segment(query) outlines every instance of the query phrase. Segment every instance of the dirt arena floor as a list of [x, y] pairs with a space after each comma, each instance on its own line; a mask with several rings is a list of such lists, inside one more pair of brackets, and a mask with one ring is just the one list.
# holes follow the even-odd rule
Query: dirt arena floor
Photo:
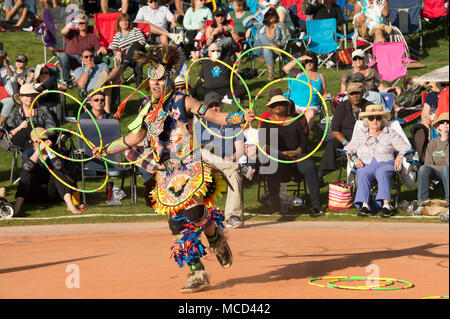
[[[254, 299], [319, 299], [334, 298], [413, 299], [434, 296], [449, 295], [449, 224], [400, 223], [367, 221], [361, 222], [333, 222], [314, 221], [310, 222], [255, 222], [247, 224], [244, 228], [230, 231], [230, 243], [234, 256], [234, 263], [230, 269], [222, 269], [213, 255], [209, 254], [203, 260], [212, 277], [212, 285], [207, 291], [187, 295], [179, 293], [179, 288], [185, 284], [187, 268], [180, 269], [170, 257], [171, 237], [166, 222], [123, 224], [100, 224], [10, 227], [0, 228], [0, 298], [136, 298], [169, 299], [175, 298]], [[413, 289], [386, 291], [358, 291], [315, 287], [308, 283], [309, 279], [327, 276], [371, 276], [395, 278], [411, 282], [415, 285]], [[352, 285], [364, 285], [364, 282], [353, 282]]]

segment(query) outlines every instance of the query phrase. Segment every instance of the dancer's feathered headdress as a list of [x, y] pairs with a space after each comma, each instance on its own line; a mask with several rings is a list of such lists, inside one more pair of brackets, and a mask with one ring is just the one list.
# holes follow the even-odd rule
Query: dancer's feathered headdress
[[135, 91], [124, 100], [118, 108], [118, 110], [114, 116], [117, 118], [121, 118], [126, 103], [137, 90], [149, 90], [149, 80], [152, 79], [157, 80], [166, 77], [165, 93], [168, 93], [172, 88], [174, 81], [175, 73], [180, 67], [183, 55], [182, 50], [172, 43], [168, 45], [161, 45], [153, 46], [146, 52], [136, 51], [133, 57], [137, 63], [143, 66], [149, 63], [151, 64], [148, 73], [148, 78], [144, 81], [141, 84]]
[[172, 84], [173, 84], [175, 73], [179, 68], [182, 60], [182, 52], [180, 48], [173, 44], [167, 45], [160, 45], [152, 47], [149, 51], [145, 52], [136, 51], [134, 58], [138, 63], [142, 65], [151, 64], [148, 73], [148, 79], [144, 83], [146, 82], [148, 87], [148, 80], [153, 79], [157, 80], [165, 76], [169, 76]]

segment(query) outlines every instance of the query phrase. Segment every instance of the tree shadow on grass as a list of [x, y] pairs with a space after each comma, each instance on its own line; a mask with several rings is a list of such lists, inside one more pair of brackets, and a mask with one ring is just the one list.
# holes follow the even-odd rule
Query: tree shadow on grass
[[449, 254], [437, 254], [430, 251], [432, 249], [444, 246], [449, 244], [435, 244], [430, 243], [422, 245], [408, 248], [392, 250], [382, 250], [358, 253], [352, 253], [341, 255], [328, 254], [306, 255], [295, 255], [281, 256], [280, 258], [290, 257], [332, 257], [324, 260], [308, 261], [278, 266], [274, 270], [261, 274], [251, 276], [235, 278], [226, 280], [220, 283], [215, 287], [216, 289], [227, 288], [244, 283], [263, 283], [286, 280], [297, 279], [322, 277], [326, 276], [338, 270], [344, 270], [353, 267], [365, 267], [373, 263], [375, 260], [399, 258], [405, 256], [417, 255], [434, 258], [448, 258]]

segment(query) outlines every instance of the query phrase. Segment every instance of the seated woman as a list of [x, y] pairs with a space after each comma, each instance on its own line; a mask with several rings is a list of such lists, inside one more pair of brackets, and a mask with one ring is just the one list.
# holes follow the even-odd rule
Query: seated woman
[[[291, 72], [297, 64], [297, 60], [292, 60], [283, 67], [283, 71], [291, 76], [303, 81], [303, 82], [308, 83], [308, 77], [311, 82], [312, 86], [323, 95], [324, 98], [331, 98], [331, 95], [327, 91], [326, 83], [324, 75], [318, 72], [318, 59], [315, 53], [308, 51], [304, 55], [299, 58], [299, 60], [304, 66], [306, 70], [306, 74], [298, 70]], [[312, 129], [314, 122], [314, 118], [317, 114], [320, 108], [322, 103], [317, 93], [313, 90], [309, 108], [306, 111], [310, 96], [310, 87], [307, 85], [297, 81], [289, 81], [290, 91], [290, 98], [295, 104], [296, 111], [299, 113], [306, 110], [305, 117], [308, 123], [309, 130]]]
[[117, 32], [114, 36], [109, 48], [109, 49], [114, 51], [116, 61], [120, 66], [113, 69], [109, 75], [109, 79], [113, 82], [116, 82], [120, 76], [126, 69], [129, 66], [133, 68], [136, 79], [136, 87], [139, 87], [143, 78], [143, 67], [136, 62], [133, 57], [134, 53], [138, 51], [145, 52], [145, 46], [146, 40], [144, 35], [141, 30], [133, 26], [130, 16], [127, 14], [121, 14], [118, 18], [116, 28]]
[[[22, 153], [22, 170], [20, 179], [15, 196], [15, 216], [19, 215], [22, 211], [22, 206], [25, 201], [32, 203], [50, 203], [64, 200], [67, 206], [67, 210], [74, 214], [79, 214], [82, 212], [76, 208], [72, 200], [72, 190], [68, 187], [56, 179], [47, 169], [42, 162], [41, 156], [46, 163], [59, 178], [68, 184], [75, 187], [76, 185], [75, 181], [69, 172], [65, 169], [63, 160], [47, 149], [47, 146], [52, 147], [52, 143], [49, 139], [47, 133], [42, 134], [45, 130], [37, 126], [36, 132], [32, 131], [30, 135], [34, 147], [29, 148]], [[39, 136], [42, 141], [39, 141]]]
[[375, 42], [385, 42], [384, 32], [391, 33], [392, 28], [384, 23], [385, 20], [389, 20], [389, 9], [388, 0], [361, 0], [356, 2], [354, 9], [354, 17], [353, 21], [355, 26], [358, 30], [359, 35], [364, 39], [368, 36], [373, 36]]
[[216, 9], [213, 15], [214, 23], [206, 28], [206, 46], [210, 47], [209, 46], [213, 43], [218, 43], [222, 50], [222, 56], [227, 57], [231, 56], [237, 49], [237, 43], [239, 39], [239, 36], [235, 29], [226, 19], [227, 14], [224, 8], [220, 7]]
[[[37, 66], [35, 70], [34, 78], [35, 82], [34, 85], [37, 91], [41, 93], [47, 90], [58, 90], [57, 76], [51, 74], [49, 68], [42, 64]], [[56, 119], [61, 120], [62, 116], [62, 107], [60, 104], [60, 94], [56, 93], [49, 93], [42, 95], [39, 99], [39, 104], [42, 106], [46, 106], [53, 114]]]
[[[284, 24], [279, 23], [279, 16], [277, 12], [274, 8], [270, 8], [264, 15], [263, 24], [256, 24], [257, 30], [255, 38], [254, 46], [269, 46], [282, 48], [287, 41], [289, 39], [290, 35], [288, 30]], [[254, 51], [257, 54], [261, 54], [262, 51], [268, 70], [268, 80], [271, 81], [274, 79], [273, 75], [274, 59], [274, 55], [277, 54], [274, 50], [268, 49], [259, 49]]]
[[[370, 191], [372, 181], [376, 179], [378, 186], [378, 192], [376, 198], [376, 202], [382, 202], [382, 207], [380, 211], [380, 217], [390, 217], [392, 214], [390, 206], [391, 178], [401, 167], [405, 152], [409, 150], [409, 146], [397, 132], [389, 128], [387, 124], [390, 119], [390, 112], [383, 111], [383, 107], [379, 105], [368, 105], [364, 111], [359, 114], [359, 118], [363, 120], [363, 129], [354, 132], [352, 139], [344, 148], [349, 155], [357, 170], [357, 188], [354, 203], [359, 210], [357, 216], [369, 216], [372, 214], [369, 205]], [[395, 158], [395, 153], [399, 154]]]
[[[381, 92], [387, 92], [390, 88], [386, 87], [382, 82], [381, 78], [377, 71], [373, 68], [369, 67], [367, 64], [366, 56], [363, 50], [357, 48], [352, 54], [353, 68], [347, 71], [342, 75], [341, 80], [341, 88], [340, 93], [346, 93], [346, 88], [350, 81], [352, 75], [359, 72], [364, 75], [365, 79], [365, 89], [370, 91]], [[398, 87], [393, 87], [398, 95], [402, 94], [401, 93], [401, 89]]]
[[429, 198], [430, 180], [433, 179], [441, 181], [444, 187], [446, 195], [447, 205], [449, 204], [449, 113], [443, 113], [433, 122], [433, 126], [440, 135], [440, 136], [430, 141], [426, 150], [424, 165], [420, 166], [418, 173], [418, 205]]
[[233, 0], [233, 10], [228, 13], [227, 19], [232, 21], [233, 19], [236, 31], [241, 38], [249, 39], [251, 36], [251, 28], [245, 27], [243, 21], [252, 16], [247, 5], [246, 0]]
[[290, 16], [288, 9], [281, 4], [279, 0], [271, 0], [267, 3], [269, 8], [274, 8], [277, 12], [280, 20], [278, 21], [283, 24], [284, 24], [291, 34], [295, 34], [295, 27]]
[[[32, 102], [39, 93], [30, 82], [25, 84], [20, 87], [20, 93], [14, 95], [14, 99], [19, 106], [9, 115], [6, 124], [10, 139], [13, 144], [25, 150], [31, 146], [29, 141], [32, 128], [30, 122], [33, 121], [34, 127], [42, 127], [46, 129], [52, 128], [57, 126], [54, 118], [47, 106], [41, 106], [37, 103], [35, 103], [31, 111], [31, 106]], [[49, 137], [53, 136], [55, 131], [48, 132]]]
[[[268, 154], [279, 159], [292, 161], [302, 157], [307, 153], [307, 139], [304, 133], [304, 129], [299, 120], [297, 120], [281, 124], [263, 122], [258, 132], [258, 139], [265, 150]], [[280, 184], [286, 176], [292, 175], [292, 170], [297, 170], [305, 179], [310, 195], [313, 210], [312, 215], [316, 216], [320, 216], [324, 214], [320, 202], [320, 193], [319, 180], [314, 161], [310, 158], [294, 164], [275, 163], [271, 160], [269, 167], [262, 167], [260, 171], [261, 174], [267, 173], [269, 192], [273, 210], [276, 213], [280, 212], [281, 207], [280, 196]], [[291, 103], [287, 98], [282, 95], [275, 95], [270, 100], [267, 105], [271, 110], [270, 120], [276, 121], [289, 120], [293, 118], [289, 114], [289, 107]], [[277, 147], [271, 144], [274, 137], [275, 133], [278, 139], [276, 142]]]
[[206, 31], [205, 22], [207, 20], [213, 20], [213, 16], [211, 11], [205, 4], [205, 0], [191, 0], [191, 7], [189, 7], [184, 15], [183, 22], [183, 26], [186, 31], [185, 35], [188, 41], [186, 52], [191, 52], [191, 58], [195, 60], [200, 57], [200, 51], [195, 50], [195, 39], [201, 40], [201, 38]]

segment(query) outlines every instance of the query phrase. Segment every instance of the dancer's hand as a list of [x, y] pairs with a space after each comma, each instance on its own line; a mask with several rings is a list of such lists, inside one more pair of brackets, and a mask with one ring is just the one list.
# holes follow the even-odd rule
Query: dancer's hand
[[244, 115], [245, 121], [252, 122], [255, 120], [256, 114], [254, 111], [247, 108], [246, 111], [245, 113], [244, 111]]

